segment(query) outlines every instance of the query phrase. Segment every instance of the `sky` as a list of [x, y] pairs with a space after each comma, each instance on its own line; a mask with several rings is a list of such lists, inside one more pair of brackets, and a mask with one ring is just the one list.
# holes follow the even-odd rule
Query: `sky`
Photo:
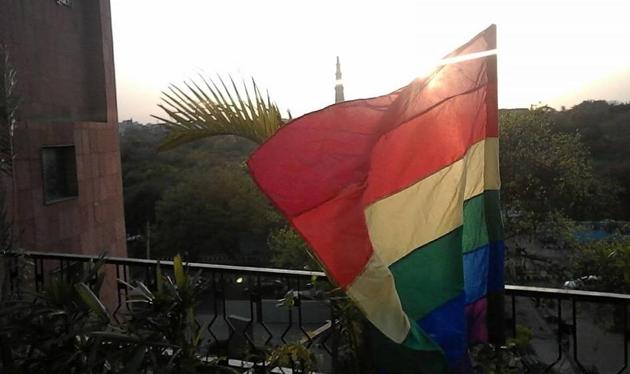
[[570, 107], [586, 99], [599, 99], [630, 102], [630, 0], [508, 0], [474, 1], [449, 0], [315, 1], [287, 0], [111, 0], [119, 116], [120, 121], [131, 118], [141, 122], [156, 122], [150, 115], [163, 115], [158, 106], [161, 90], [202, 74], [210, 76], [230, 74], [237, 79], [254, 79], [284, 111], [290, 110], [294, 117], [329, 105], [334, 101], [335, 67], [336, 56], [340, 56], [346, 99], [366, 98], [388, 93], [409, 83], [442, 57], [493, 23], [497, 25], [498, 53], [499, 108], [512, 108], [546, 104], [557, 108]]

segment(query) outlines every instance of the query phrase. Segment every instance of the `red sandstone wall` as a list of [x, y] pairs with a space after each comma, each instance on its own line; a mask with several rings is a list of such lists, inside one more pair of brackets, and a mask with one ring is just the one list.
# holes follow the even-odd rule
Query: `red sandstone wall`
[[[17, 189], [17, 213], [20, 243], [25, 249], [34, 250], [85, 253], [90, 254], [105, 251], [114, 256], [126, 256], [120, 161], [117, 130], [114, 125], [99, 123], [73, 123], [49, 125], [35, 122], [31, 123], [20, 123], [16, 136], [16, 142], [19, 146], [14, 175]], [[77, 157], [78, 198], [59, 202], [48, 205], [44, 204], [41, 164], [41, 146], [49, 144], [74, 144]]]
[[[19, 245], [28, 250], [70, 252], [94, 254], [104, 251], [113, 256], [126, 256], [126, 251], [120, 159], [118, 139], [113, 54], [109, 0], [74, 0], [71, 8], [58, 5], [55, 0], [3, 0], [0, 16], [0, 40], [7, 48], [18, 75], [18, 92], [22, 100], [15, 137], [16, 158], [14, 175], [16, 191], [15, 214]], [[44, 205], [41, 157], [41, 147], [45, 145], [61, 145], [74, 144], [76, 153], [79, 198]]]

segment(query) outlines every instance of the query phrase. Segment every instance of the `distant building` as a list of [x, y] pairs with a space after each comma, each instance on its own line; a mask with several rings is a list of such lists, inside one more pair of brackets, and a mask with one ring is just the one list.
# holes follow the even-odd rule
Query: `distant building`
[[335, 95], [335, 103], [339, 103], [345, 101], [344, 93], [344, 89], [341, 70], [339, 57], [337, 55], [336, 68], [336, 74]]
[[125, 132], [130, 129], [135, 127], [136, 126], [142, 126], [140, 123], [136, 122], [132, 119], [127, 119], [129, 120], [124, 120], [119, 123], [118, 126], [118, 131], [121, 136], [124, 136]]
[[113, 256], [126, 256], [126, 249], [119, 147], [110, 7], [109, 0], [3, 0], [0, 15], [0, 41], [17, 73], [17, 94], [21, 100], [14, 140], [15, 144], [14, 182], [13, 213], [19, 247], [27, 250], [52, 251], [92, 254], [104, 251]]

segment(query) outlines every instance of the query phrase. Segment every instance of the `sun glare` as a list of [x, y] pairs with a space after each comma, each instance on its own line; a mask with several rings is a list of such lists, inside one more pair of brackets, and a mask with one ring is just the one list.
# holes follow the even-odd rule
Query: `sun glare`
[[[630, 85], [614, 91], [601, 86], [610, 81], [613, 72], [627, 72], [630, 65], [630, 54], [622, 46], [630, 42], [630, 30], [625, 19], [630, 12], [630, 1], [580, 0], [568, 4], [559, 0], [470, 1], [452, 0], [409, 2], [403, 0], [334, 2], [330, 0], [308, 3], [279, 0], [269, 4], [247, 0], [210, 2], [191, 0], [182, 0], [176, 3], [164, 0], [111, 0], [120, 117], [145, 121], [156, 107], [160, 89], [194, 76], [198, 70], [254, 78], [283, 109], [298, 115], [329, 105], [334, 101], [335, 57], [341, 58], [345, 96], [347, 100], [381, 95], [404, 86], [415, 77], [426, 77], [440, 64], [457, 62], [438, 59], [494, 22], [497, 26], [499, 90], [499, 106], [504, 107], [525, 107], [540, 102], [556, 106], [571, 106], [588, 97], [587, 87], [600, 94], [599, 99], [626, 101], [630, 99]], [[238, 14], [242, 16], [236, 28], [232, 17], [217, 17], [208, 25], [207, 14]], [[226, 37], [214, 39], [208, 44], [209, 37], [227, 31]], [[265, 43], [252, 42], [263, 33]], [[613, 80], [628, 80], [628, 73]]]

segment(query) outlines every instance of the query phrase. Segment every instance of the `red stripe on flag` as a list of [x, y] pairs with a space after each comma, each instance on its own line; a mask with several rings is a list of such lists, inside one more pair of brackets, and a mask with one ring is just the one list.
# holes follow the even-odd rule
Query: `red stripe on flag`
[[497, 137], [497, 126], [487, 127], [486, 100], [486, 84], [482, 83], [477, 89], [467, 94], [450, 99], [432, 110], [407, 122], [380, 138], [373, 149], [369, 174], [363, 201], [366, 206], [384, 197], [392, 195], [410, 186], [462, 158], [472, 145], [488, 137]]
[[372, 254], [372, 249], [363, 216], [363, 207], [361, 203], [361, 195], [369, 168], [369, 155], [374, 144], [384, 130], [382, 118], [394, 100], [398, 97], [398, 92], [387, 96], [338, 104], [299, 118], [282, 128], [250, 157], [248, 164], [253, 177], [260, 187], [300, 233], [324, 265], [328, 273], [340, 287], [347, 286], [360, 273]]

